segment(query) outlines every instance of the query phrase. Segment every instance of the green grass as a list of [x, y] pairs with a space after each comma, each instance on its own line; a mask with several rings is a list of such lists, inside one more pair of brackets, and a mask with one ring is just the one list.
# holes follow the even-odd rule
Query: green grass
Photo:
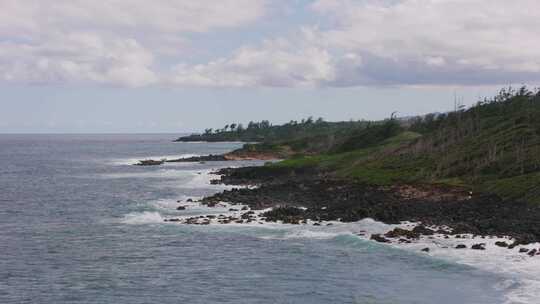
[[527, 174], [508, 178], [492, 180], [484, 182], [479, 188], [484, 191], [494, 193], [506, 199], [513, 199], [529, 201], [536, 203], [540, 203], [540, 171], [535, 173]]
[[432, 183], [471, 188], [477, 192], [490, 192], [510, 200], [522, 200], [540, 203], [540, 92], [521, 91], [504, 91], [497, 97], [464, 111], [453, 112], [440, 115], [427, 116], [401, 125], [394, 120], [386, 120], [367, 124], [363, 127], [350, 129], [342, 128], [337, 132], [319, 133], [288, 141], [281, 141], [266, 149], [277, 149], [284, 146], [291, 157], [281, 162], [272, 164], [268, 166], [298, 168], [312, 167], [336, 176], [370, 184], [383, 185], [398, 183]]
[[315, 167], [321, 170], [333, 172], [338, 176], [346, 178], [352, 178], [358, 181], [373, 184], [384, 185], [403, 180], [410, 180], [415, 170], [415, 165], [411, 163], [406, 166], [401, 166], [397, 164], [393, 165], [391, 156], [380, 158], [386, 154], [391, 153], [396, 149], [420, 137], [420, 134], [412, 132], [403, 132], [395, 136], [387, 139], [378, 145], [367, 148], [342, 153], [328, 154], [321, 154], [313, 156], [307, 156], [295, 157], [273, 164], [271, 166], [296, 168], [305, 167]]

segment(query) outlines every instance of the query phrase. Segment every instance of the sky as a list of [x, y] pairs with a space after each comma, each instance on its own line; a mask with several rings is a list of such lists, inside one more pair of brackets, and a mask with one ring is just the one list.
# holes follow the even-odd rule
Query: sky
[[196, 132], [208, 127], [215, 128], [233, 122], [268, 119], [275, 124], [310, 116], [331, 120], [384, 119], [395, 111], [404, 116], [452, 110], [456, 99], [467, 105], [495, 94], [502, 87], [528, 85], [535, 88], [540, 82], [540, 2], [536, 0], [302, 0], [113, 0], [101, 1], [79, 0], [0, 0], [0, 133], [173, 133]]

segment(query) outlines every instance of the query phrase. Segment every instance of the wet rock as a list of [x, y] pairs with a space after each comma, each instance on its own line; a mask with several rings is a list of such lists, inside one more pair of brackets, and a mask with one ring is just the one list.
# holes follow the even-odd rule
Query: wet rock
[[425, 252], [429, 252], [430, 250], [430, 249], [426, 247], [427, 248], [424, 248], [420, 251]]
[[250, 209], [246, 206], [245, 206], [240, 209], [243, 211]]
[[312, 226], [321, 226], [321, 224], [317, 222], [312, 224], [314, 225]]
[[136, 164], [134, 165], [141, 166], [154, 166], [161, 165], [166, 161], [164, 160], [154, 160], [150, 159], [148, 160], [142, 160], [140, 161]]
[[373, 240], [377, 242], [384, 243], [388, 243], [392, 242], [381, 235], [379, 234], [372, 234], [370, 238], [372, 240]]
[[471, 249], [476, 250], [485, 250], [485, 245], [487, 244], [483, 243], [478, 243], [480, 244], [473, 244], [471, 247]]
[[415, 239], [419, 238], [420, 235], [416, 232], [404, 229], [398, 227], [393, 230], [386, 233], [385, 236], [389, 238], [395, 238], [404, 237], [410, 239]]
[[241, 218], [244, 219], [249, 219], [253, 217], [253, 215], [248, 213], [245, 213], [241, 215]]
[[514, 242], [517, 245], [527, 245], [536, 242], [536, 239], [534, 235], [530, 234], [519, 234], [521, 235], [517, 236]]
[[398, 240], [399, 243], [406, 243], [409, 244], [407, 243], [412, 243], [410, 240], [401, 238], [401, 239]]
[[[410, 185], [413, 194], [422, 192], [426, 195], [401, 197], [395, 186], [379, 187], [364, 185], [330, 176], [314, 169], [282, 168], [272, 168], [268, 166], [257, 167], [231, 168], [220, 170], [222, 177], [220, 182], [232, 185], [258, 185], [253, 189], [227, 190], [204, 199], [202, 203], [209, 204], [224, 201], [241, 204], [259, 210], [293, 203], [308, 209], [292, 217], [292, 221], [308, 219], [315, 221], [322, 221], [326, 223], [340, 219], [344, 222], [354, 222], [365, 218], [369, 218], [391, 224], [400, 223], [404, 221], [422, 222], [429, 227], [448, 227], [453, 235], [478, 235], [508, 235], [521, 242], [527, 242], [534, 239], [540, 240], [540, 229], [537, 224], [540, 213], [540, 206], [511, 201], [505, 201], [493, 195], [477, 195], [467, 200], [455, 199], [462, 190], [432, 185], [427, 186]], [[420, 227], [415, 230], [424, 235], [432, 234], [432, 229], [426, 228], [419, 232]], [[267, 219], [271, 221], [282, 220], [275, 214]], [[437, 228], [435, 233], [441, 233]]]
[[533, 256], [537, 254], [538, 253], [537, 249], [534, 249], [530, 250], [527, 254], [532, 257]]
[[414, 233], [421, 235], [432, 235], [436, 232], [435, 231], [426, 227], [422, 225], [417, 225], [419, 226], [414, 227], [412, 231]]
[[[274, 222], [281, 221], [286, 224], [289, 223], [293, 224], [297, 224], [304, 219], [305, 213], [302, 209], [290, 206], [281, 206], [283, 207], [278, 207], [266, 212], [262, 214], [266, 219], [266, 221], [270, 221]], [[249, 211], [252, 212], [254, 211]]]
[[188, 198], [186, 202], [193, 202], [193, 199], [189, 198], [189, 200]]
[[520, 248], [519, 251], [519, 253], [525, 253], [529, 252], [529, 249], [525, 248]]
[[177, 210], [186, 210], [186, 206], [180, 206], [175, 209]]
[[466, 249], [467, 247], [467, 246], [463, 244], [459, 244], [454, 248], [457, 249]]
[[495, 242], [495, 245], [501, 247], [506, 248], [510, 245], [506, 242], [502, 241], [499, 241]]
[[207, 161], [227, 161], [228, 159], [223, 155], [215, 155], [209, 154], [211, 155], [202, 156], [198, 156], [183, 158], [176, 159], [166, 160], [166, 162], [194, 162], [203, 163]]

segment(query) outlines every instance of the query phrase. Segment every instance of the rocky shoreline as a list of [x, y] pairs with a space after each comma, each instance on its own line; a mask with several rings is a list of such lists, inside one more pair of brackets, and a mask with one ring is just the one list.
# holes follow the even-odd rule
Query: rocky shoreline
[[275, 154], [269, 153], [250, 152], [242, 151], [234, 151], [229, 153], [223, 154], [195, 156], [182, 158], [172, 159], [162, 159], [158, 160], [150, 159], [141, 160], [133, 165], [140, 166], [157, 166], [162, 165], [166, 163], [178, 163], [197, 162], [202, 163], [206, 162], [223, 161], [255, 160], [275, 160], [279, 158]]
[[[504, 201], [497, 196], [484, 194], [474, 194], [461, 188], [438, 185], [394, 185], [385, 187], [360, 184], [326, 175], [322, 172], [263, 166], [259, 167], [228, 168], [217, 171], [221, 178], [212, 182], [240, 186], [252, 185], [258, 187], [244, 188], [233, 188], [203, 199], [201, 203], [211, 206], [224, 202], [249, 206], [250, 210], [272, 209], [261, 214], [264, 221], [297, 224], [311, 223], [315, 225], [332, 221], [347, 223], [369, 218], [388, 224], [398, 224], [404, 222], [412, 222], [419, 223], [418, 227], [410, 231], [402, 230], [395, 230], [383, 235], [372, 235], [370, 239], [380, 242], [407, 242], [420, 237], [439, 234], [446, 238], [461, 238], [464, 234], [483, 238], [490, 237], [509, 238], [509, 242], [500, 242], [497, 246], [511, 249], [540, 241], [540, 207], [529, 203]], [[472, 244], [471, 249], [481, 250], [485, 248], [485, 243]], [[523, 249], [523, 253], [533, 256], [540, 252], [536, 250]], [[428, 227], [447, 227], [446, 229], [426, 228]], [[461, 245], [455, 249], [464, 249]]]
[[[494, 195], [486, 194], [475, 194], [463, 188], [432, 184], [397, 184], [389, 186], [377, 186], [358, 183], [350, 180], [340, 179], [326, 173], [308, 167], [294, 168], [274, 166], [223, 168], [212, 174], [221, 176], [210, 183], [228, 185], [237, 187], [204, 198], [199, 202], [209, 207], [216, 207], [224, 202], [243, 206], [242, 209], [231, 208], [229, 216], [224, 214], [192, 217], [183, 219], [173, 218], [165, 221], [187, 224], [205, 225], [213, 223], [220, 224], [237, 224], [273, 222], [287, 224], [308, 224], [316, 226], [327, 225], [332, 222], [352, 223], [368, 218], [387, 224], [397, 225], [404, 222], [419, 223], [413, 230], [398, 228], [388, 232], [369, 236], [371, 240], [383, 243], [409, 243], [424, 237], [431, 237], [436, 234], [444, 238], [464, 238], [468, 235], [472, 238], [504, 238], [508, 240], [496, 242], [495, 246], [511, 249], [516, 247], [540, 242], [540, 206], [523, 202], [505, 201]], [[141, 166], [158, 165], [169, 162], [195, 162], [261, 159], [260, 155], [245, 155], [234, 157], [230, 154], [198, 156], [167, 160], [144, 160], [136, 164]], [[520, 248], [520, 252], [533, 256], [540, 255], [540, 249]], [[471, 244], [470, 249], [485, 250], [485, 243]], [[465, 249], [467, 245], [457, 244], [455, 249]], [[264, 154], [262, 159], [273, 159]], [[177, 210], [184, 210], [185, 206], [179, 206]]]

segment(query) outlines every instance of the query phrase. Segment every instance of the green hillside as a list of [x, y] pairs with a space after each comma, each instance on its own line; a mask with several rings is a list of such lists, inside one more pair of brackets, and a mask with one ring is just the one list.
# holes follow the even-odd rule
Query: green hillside
[[251, 122], [245, 127], [239, 123], [232, 123], [227, 125], [220, 129], [206, 129], [204, 133], [200, 134], [194, 134], [176, 139], [179, 142], [205, 141], [210, 142], [233, 141], [254, 142], [277, 143], [285, 141], [291, 141], [312, 136], [322, 136], [344, 132], [348, 132], [365, 126], [368, 122], [362, 121], [332, 122], [327, 122], [320, 118], [315, 120], [311, 117], [298, 121], [291, 121], [282, 125], [272, 125], [269, 121], [265, 120], [258, 122]]
[[433, 114], [404, 121], [394, 119], [373, 123], [351, 131], [313, 136], [309, 136], [280, 144], [287, 147], [294, 152], [291, 158], [270, 166], [291, 167], [312, 167], [340, 177], [351, 178], [365, 183], [385, 185], [395, 183], [441, 183], [467, 187], [474, 191], [496, 193], [504, 198], [540, 202], [540, 93], [522, 88], [518, 90], [504, 90], [497, 96], [491, 99], [487, 99], [470, 108], [443, 114]]

